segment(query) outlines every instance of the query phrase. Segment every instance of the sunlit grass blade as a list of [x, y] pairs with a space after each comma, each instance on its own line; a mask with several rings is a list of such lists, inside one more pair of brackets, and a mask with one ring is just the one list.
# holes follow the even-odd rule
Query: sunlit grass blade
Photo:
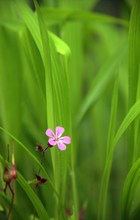
[[[22, 1], [16, 0], [16, 4], [15, 7], [17, 8], [19, 15], [21, 19], [26, 25], [32, 36], [41, 54], [43, 61], [44, 59], [42, 43], [40, 35], [40, 31], [39, 28], [36, 14], [29, 8], [29, 6]], [[68, 46], [59, 38], [51, 32], [49, 31], [47, 31], [48, 34], [54, 43], [56, 49], [58, 53], [62, 54], [63, 55], [69, 56], [70, 52], [70, 50]]]
[[[46, 101], [47, 119], [48, 127], [54, 130], [56, 125], [64, 126], [65, 130], [71, 132], [70, 124], [69, 97], [69, 85], [67, 73], [65, 70], [63, 58], [59, 57], [55, 48], [54, 43], [51, 38], [48, 34], [47, 29], [45, 25], [43, 16], [38, 5], [35, 0], [35, 4], [37, 12], [41, 38], [42, 42], [45, 61], [44, 63], [45, 71], [45, 75], [46, 97]], [[62, 203], [64, 204], [66, 180], [67, 174], [68, 162], [67, 164], [68, 156], [68, 152], [62, 154], [56, 149], [52, 149], [51, 153], [52, 157], [54, 177], [55, 186], [58, 193], [61, 194]], [[65, 218], [65, 214], [59, 208], [58, 200], [57, 202], [57, 206], [55, 207], [56, 213], [57, 218], [62, 218], [61, 215], [63, 215], [63, 219]], [[69, 150], [66, 151], [70, 152]]]
[[80, 125], [79, 124], [88, 110], [96, 103], [103, 93], [107, 87], [111, 80], [112, 80], [116, 73], [116, 68], [126, 55], [127, 50], [126, 45], [122, 47], [116, 52], [116, 54], [109, 59], [101, 69], [98, 74], [96, 78], [92, 80], [91, 87], [88, 92], [88, 93], [83, 101], [77, 114], [76, 120], [75, 124], [78, 125]]
[[[19, 30], [22, 28], [19, 24], [11, 25], [6, 24], [8, 23], [0, 22], [0, 103], [1, 121], [2, 125], [10, 131], [17, 135], [18, 136], [20, 132], [21, 122], [21, 113], [22, 115], [21, 106], [21, 90], [20, 90], [22, 83], [22, 75], [23, 71], [22, 66], [23, 65], [22, 58], [22, 54], [20, 41], [19, 36]], [[16, 105], [14, 104], [13, 103], [13, 96], [16, 103]], [[15, 57], [13, 57], [13, 54], [15, 54]], [[14, 74], [10, 73], [14, 72]], [[16, 58], [16, 63], [15, 61]], [[21, 74], [18, 73], [20, 72]]]

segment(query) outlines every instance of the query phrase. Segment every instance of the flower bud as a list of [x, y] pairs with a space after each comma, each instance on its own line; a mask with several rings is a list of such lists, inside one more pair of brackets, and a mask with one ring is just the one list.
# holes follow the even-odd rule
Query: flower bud
[[12, 179], [16, 179], [17, 177], [16, 165], [14, 164], [13, 163], [10, 171], [11, 180]]
[[11, 177], [10, 173], [7, 167], [4, 168], [3, 179], [6, 184], [10, 184], [11, 180], [12, 180]]
[[44, 149], [45, 151], [44, 147], [43, 147], [39, 144], [37, 144], [36, 149], [38, 152], [43, 153], [44, 153]]
[[38, 175], [34, 175], [36, 176], [36, 182], [37, 180], [36, 187], [38, 187], [38, 186], [43, 184], [48, 180], [45, 178], [43, 178]]

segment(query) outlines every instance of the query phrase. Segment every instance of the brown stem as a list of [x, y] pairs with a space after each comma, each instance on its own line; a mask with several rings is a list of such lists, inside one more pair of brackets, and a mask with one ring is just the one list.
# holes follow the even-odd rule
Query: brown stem
[[[43, 164], [45, 156], [45, 151], [50, 147], [47, 146], [44, 150], [42, 155], [41, 166]], [[39, 168], [38, 172], [38, 176], [41, 170], [41, 168]]]
[[5, 188], [3, 190], [6, 195], [7, 184], [6, 182]]
[[[41, 166], [43, 164], [45, 156], [45, 151], [50, 147], [47, 146], [43, 151], [41, 162]], [[35, 220], [35, 211], [34, 209], [33, 218], [32, 220]], [[38, 176], [41, 170], [41, 168], [39, 168], [38, 172]], [[37, 187], [36, 185], [35, 189]]]
[[14, 189], [13, 187], [12, 189], [10, 184], [8, 185], [11, 192], [12, 196], [11, 202], [8, 214], [6, 220], [9, 220], [10, 218], [10, 216], [12, 212], [14, 201]]

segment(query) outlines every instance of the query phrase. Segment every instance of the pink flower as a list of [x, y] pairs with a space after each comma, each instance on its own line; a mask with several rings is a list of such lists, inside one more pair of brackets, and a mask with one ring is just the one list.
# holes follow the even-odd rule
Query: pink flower
[[70, 137], [67, 136], [61, 137], [64, 132], [64, 128], [59, 126], [56, 127], [56, 131], [55, 135], [54, 133], [51, 129], [47, 129], [45, 133], [46, 133], [46, 134], [49, 138], [48, 142], [49, 144], [49, 145], [53, 146], [57, 145], [59, 149], [63, 151], [64, 150], [66, 149], [66, 145], [64, 144], [70, 144], [71, 142], [71, 141]]

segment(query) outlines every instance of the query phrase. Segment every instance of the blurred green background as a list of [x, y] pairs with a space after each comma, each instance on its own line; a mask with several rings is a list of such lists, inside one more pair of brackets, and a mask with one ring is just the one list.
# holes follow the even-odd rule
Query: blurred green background
[[[4, 163], [4, 159], [7, 160], [7, 145], [11, 145], [14, 140], [15, 158], [16, 164], [19, 174], [16, 182], [14, 208], [12, 212], [12, 219], [31, 219], [35, 217], [40, 219], [63, 220], [67, 219], [74, 220], [111, 219], [115, 220], [122, 219], [139, 219], [139, 153], [139, 113], [140, 109], [139, 98], [139, 64], [140, 60], [139, 53], [140, 45], [139, 41], [140, 33], [140, 5], [139, 1], [122, 0], [118, 1], [104, 0], [40, 0], [38, 5], [36, 1], [10, 0], [0, 0], [0, 134], [0, 167], [1, 179], [0, 184], [2, 188], [4, 184], [2, 179]], [[45, 160], [40, 174], [48, 179], [47, 183], [35, 190], [33, 184], [29, 184], [35, 177], [41, 164], [41, 155], [34, 149], [37, 143], [47, 146], [47, 138], [44, 132], [48, 127], [54, 129], [57, 125], [64, 126], [65, 134], [72, 137], [72, 143], [65, 152], [60, 152], [56, 147], [47, 151], [45, 155]], [[9, 192], [6, 197], [1, 190], [0, 197], [0, 208], [8, 212], [11, 196]], [[5, 212], [1, 211], [1, 219], [5, 219]], [[70, 210], [70, 217], [66, 216], [66, 210]], [[83, 218], [79, 215], [83, 211]]]

